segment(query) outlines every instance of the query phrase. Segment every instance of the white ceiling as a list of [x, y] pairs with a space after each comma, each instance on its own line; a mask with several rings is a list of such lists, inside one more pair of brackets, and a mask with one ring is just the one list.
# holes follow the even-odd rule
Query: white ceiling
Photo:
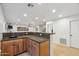
[[[19, 24], [25, 24], [29, 23], [34, 22], [37, 24], [41, 24], [39, 23], [43, 21], [43, 19], [47, 19], [45, 20], [48, 21], [52, 20], [52, 21], [60, 17], [57, 16], [60, 15], [64, 15], [62, 17], [73, 15], [79, 13], [79, 5], [74, 3], [44, 3], [40, 4], [34, 3], [34, 7], [30, 8], [31, 7], [27, 7], [27, 3], [4, 3], [2, 4], [4, 11], [4, 15], [5, 13], [6, 19], [7, 21], [13, 23], [19, 23], [17, 24], [21, 23]], [[57, 11], [54, 13], [52, 13], [53, 8], [54, 9]], [[24, 14], [27, 14], [26, 18], [25, 16], [24, 18]], [[39, 17], [39, 19], [35, 19], [35, 17]]]

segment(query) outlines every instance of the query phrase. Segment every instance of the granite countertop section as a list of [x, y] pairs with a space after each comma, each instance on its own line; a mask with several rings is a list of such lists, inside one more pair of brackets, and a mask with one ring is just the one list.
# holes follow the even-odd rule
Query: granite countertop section
[[39, 42], [39, 43], [42, 42], [49, 40], [50, 39], [45, 38], [32, 35], [28, 35], [24, 36], [21, 36], [17, 38], [26, 38]]
[[16, 40], [25, 38], [23, 39], [27, 38], [25, 39], [30, 39], [39, 43], [49, 40], [51, 40], [46, 38], [36, 36], [34, 35], [25, 35], [23, 36], [19, 36], [16, 38], [8, 38], [1, 40], [3, 41]]

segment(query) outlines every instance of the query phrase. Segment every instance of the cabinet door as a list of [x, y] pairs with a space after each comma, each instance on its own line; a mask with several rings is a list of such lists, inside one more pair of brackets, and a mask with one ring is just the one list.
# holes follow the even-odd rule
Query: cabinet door
[[0, 42], [0, 57], [1, 55], [1, 40]]
[[27, 51], [29, 54], [30, 56], [31, 54], [31, 45], [32, 41], [29, 39], [27, 39]]
[[14, 40], [16, 41], [13, 41], [13, 45], [14, 55], [20, 54], [19, 53], [19, 45], [18, 40]]
[[22, 53], [23, 51], [23, 39], [19, 39], [18, 41], [19, 47], [19, 53]]
[[9, 56], [7, 55], [11, 56], [14, 55], [13, 47], [14, 49], [13, 44], [13, 42], [11, 41], [5, 41], [3, 42], [2, 43], [2, 49], [1, 54], [5, 56]]
[[42, 42], [40, 45], [40, 55], [43, 56], [49, 56], [49, 50], [50, 52], [49, 47], [49, 41], [44, 41], [46, 42]]
[[32, 41], [32, 53], [31, 51], [32, 55], [33, 56], [39, 56], [39, 43], [38, 43], [34, 41]]
[[25, 51], [26, 53], [27, 49], [27, 39], [23, 39], [23, 51]]

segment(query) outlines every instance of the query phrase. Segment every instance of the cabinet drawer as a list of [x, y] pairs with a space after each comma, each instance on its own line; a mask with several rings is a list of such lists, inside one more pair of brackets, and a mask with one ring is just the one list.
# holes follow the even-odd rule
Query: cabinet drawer
[[37, 46], [39, 46], [39, 43], [34, 41], [32, 41], [32, 45]]

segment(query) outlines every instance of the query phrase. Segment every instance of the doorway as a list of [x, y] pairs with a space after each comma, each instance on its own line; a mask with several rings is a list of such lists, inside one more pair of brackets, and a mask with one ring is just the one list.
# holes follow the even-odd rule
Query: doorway
[[70, 24], [70, 33], [71, 35], [70, 34], [71, 39], [70, 42], [70, 46], [74, 48], [79, 48], [79, 20], [73, 20], [75, 21], [71, 21]]

